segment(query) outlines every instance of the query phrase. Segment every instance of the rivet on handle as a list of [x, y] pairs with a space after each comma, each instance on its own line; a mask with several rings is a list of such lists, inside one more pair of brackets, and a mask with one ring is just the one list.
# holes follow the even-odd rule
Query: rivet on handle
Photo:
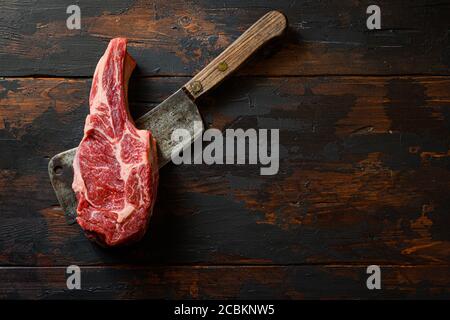
[[196, 94], [202, 91], [203, 89], [202, 85], [200, 81], [194, 81], [193, 83], [192, 81], [191, 87], [192, 93]]
[[222, 72], [227, 70], [228, 68], [228, 64], [224, 61], [223, 61], [219, 63], [218, 66], [218, 70]]

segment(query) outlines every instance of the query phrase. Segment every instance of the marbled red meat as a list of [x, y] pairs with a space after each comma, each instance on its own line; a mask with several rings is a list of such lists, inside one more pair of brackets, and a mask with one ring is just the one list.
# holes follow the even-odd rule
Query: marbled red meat
[[158, 172], [156, 143], [150, 131], [137, 129], [128, 111], [127, 95], [129, 78], [136, 64], [126, 50], [127, 39], [117, 38], [111, 40], [106, 51], [98, 63], [94, 74], [89, 101], [90, 113], [86, 119], [83, 138], [77, 150], [73, 165], [74, 169], [74, 180], [72, 186], [78, 200], [77, 213], [77, 221], [89, 236], [107, 246], [122, 245], [139, 239], [145, 234], [156, 198], [158, 179]]

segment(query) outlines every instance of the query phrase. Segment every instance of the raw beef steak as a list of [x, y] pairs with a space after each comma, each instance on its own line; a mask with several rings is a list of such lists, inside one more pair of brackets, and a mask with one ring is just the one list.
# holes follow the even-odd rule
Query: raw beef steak
[[138, 240], [145, 234], [156, 198], [158, 179], [158, 172], [156, 142], [149, 131], [136, 129], [128, 110], [127, 95], [129, 78], [136, 64], [126, 50], [127, 39], [118, 38], [111, 40], [106, 51], [98, 63], [94, 75], [90, 95], [90, 113], [85, 120], [84, 136], [77, 150], [73, 165], [74, 169], [74, 179], [72, 187], [76, 194], [78, 202], [77, 211], [77, 221], [89, 237], [107, 246], [115, 246]]

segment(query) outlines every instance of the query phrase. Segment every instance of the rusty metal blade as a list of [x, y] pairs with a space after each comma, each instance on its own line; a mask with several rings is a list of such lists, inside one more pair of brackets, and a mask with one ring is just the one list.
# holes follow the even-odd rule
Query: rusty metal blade
[[[183, 149], [189, 145], [203, 133], [203, 123], [199, 112], [195, 104], [181, 88], [156, 107], [135, 121], [137, 128], [150, 130], [157, 141], [158, 151], [158, 163], [160, 168], [171, 161], [171, 154], [175, 147]], [[69, 223], [74, 223], [76, 216], [76, 209], [77, 203], [75, 195], [72, 189], [73, 175], [73, 159], [77, 148], [74, 148], [55, 155], [49, 162], [48, 168], [50, 179], [58, 200], [65, 213]], [[189, 131], [191, 139], [174, 144], [171, 139], [172, 132], [176, 129], [184, 129]]]

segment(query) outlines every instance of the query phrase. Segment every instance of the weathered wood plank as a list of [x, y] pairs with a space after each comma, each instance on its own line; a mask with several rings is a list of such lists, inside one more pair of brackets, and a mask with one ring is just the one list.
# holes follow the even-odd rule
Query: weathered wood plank
[[291, 27], [287, 36], [272, 50], [268, 50], [242, 71], [243, 74], [260, 75], [375, 74], [450, 74], [450, 44], [448, 31], [450, 27], [450, 4], [437, 0], [418, 0], [406, 2], [377, 1], [382, 13], [382, 30], [370, 31], [366, 29], [366, 7], [373, 2], [365, 1], [262, 1], [236, 0], [214, 1], [209, 0], [193, 1], [177, 0], [173, 1], [121, 0], [104, 1], [96, 0], [81, 0], [77, 2], [81, 9], [81, 30], [68, 30], [66, 26], [66, 9], [73, 1], [24, 0], [2, 2], [0, 14], [0, 76], [32, 75], [91, 76], [97, 62], [110, 38], [120, 36], [130, 38], [130, 52], [137, 61], [140, 73], [146, 75], [192, 75], [201, 69], [263, 14], [272, 9], [280, 10], [287, 14]]
[[[77, 225], [67, 225], [53, 193], [47, 175], [47, 159], [54, 154], [75, 146], [81, 138], [89, 89], [89, 79], [5, 79], [0, 81], [0, 149], [3, 155], [0, 160], [0, 265], [46, 266], [74, 264], [87, 265], [123, 263], [209, 263], [226, 264], [249, 263], [309, 263], [360, 262], [416, 264], [450, 262], [450, 240], [449, 236], [450, 144], [450, 77], [352, 77], [244, 78], [233, 77], [199, 103], [206, 125], [218, 128], [280, 128], [280, 172], [274, 176], [259, 176], [259, 166], [170, 165], [161, 172], [159, 198], [148, 234], [143, 241], [135, 246], [110, 252], [88, 242]], [[131, 108], [135, 117], [143, 113], [184, 83], [188, 78], [136, 78], [130, 86]]]
[[69, 299], [73, 298], [94, 299], [246, 299], [389, 299], [423, 298], [448, 299], [450, 295], [449, 266], [381, 266], [382, 277], [381, 290], [368, 290], [366, 286], [367, 275], [366, 270], [367, 266], [335, 266], [191, 266], [129, 267], [81, 267], [81, 290], [67, 290], [65, 268], [0, 268], [0, 298], [29, 299]]

